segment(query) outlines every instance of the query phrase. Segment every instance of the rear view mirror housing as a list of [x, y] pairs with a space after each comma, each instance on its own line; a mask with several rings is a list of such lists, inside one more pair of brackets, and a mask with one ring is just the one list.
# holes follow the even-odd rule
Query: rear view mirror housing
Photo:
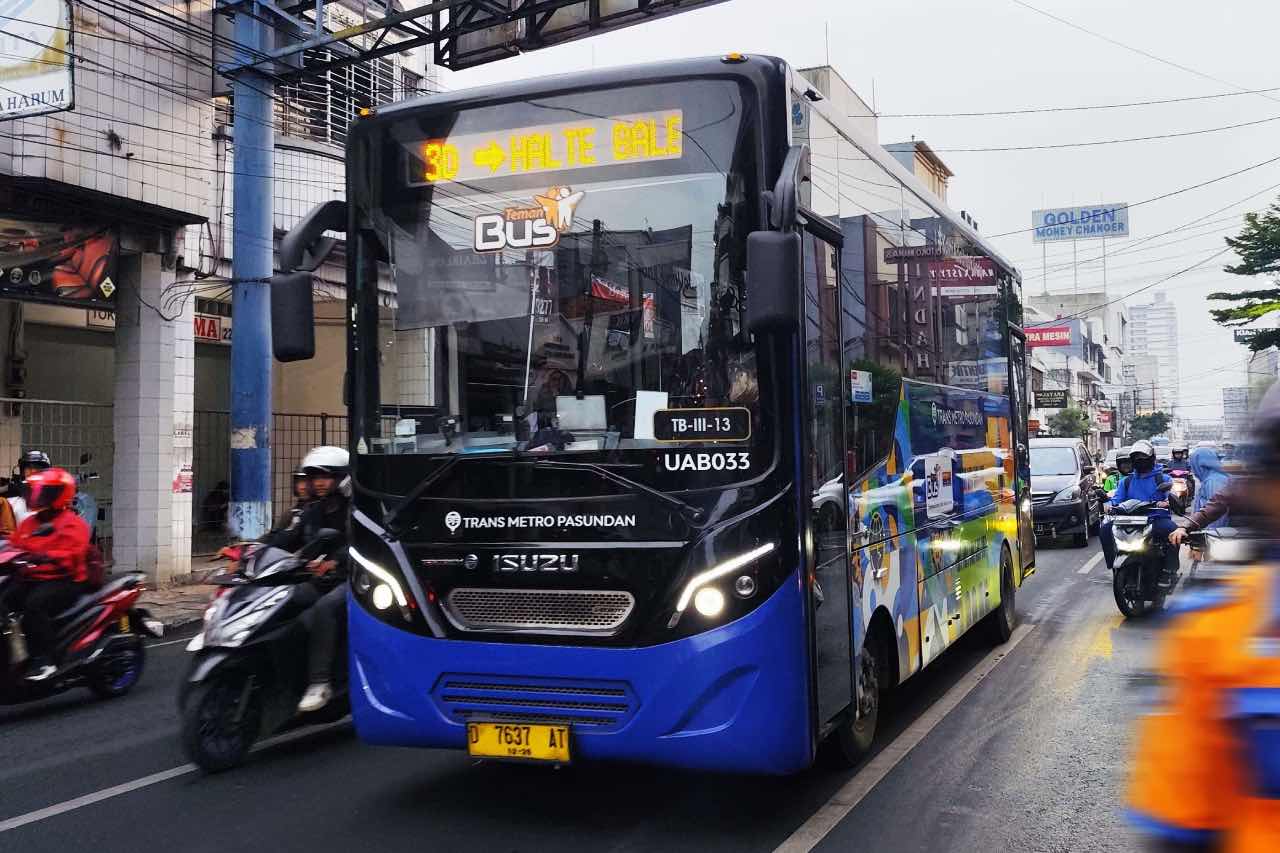
[[793, 232], [763, 231], [749, 234], [747, 238], [747, 298], [746, 310], [748, 331], [756, 335], [770, 332], [799, 333], [799, 297], [801, 285], [801, 235]]
[[312, 287], [312, 275], [308, 270], [273, 276], [270, 282], [272, 345], [274, 357], [281, 362], [289, 362], [310, 359], [315, 356], [315, 335]]

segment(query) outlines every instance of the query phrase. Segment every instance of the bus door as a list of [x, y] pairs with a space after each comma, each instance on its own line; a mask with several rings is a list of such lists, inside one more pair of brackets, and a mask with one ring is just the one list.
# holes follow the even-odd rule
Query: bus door
[[844, 711], [853, 701], [852, 633], [848, 527], [848, 477], [844, 460], [844, 390], [840, 328], [840, 233], [813, 216], [803, 236], [804, 338], [806, 389], [806, 483], [810, 498], [812, 626], [819, 728]]
[[1023, 580], [1033, 571], [1035, 559], [1035, 540], [1031, 506], [1029, 444], [1027, 418], [1028, 412], [1026, 389], [1026, 338], [1022, 330], [1010, 323], [1009, 328], [1009, 365], [1010, 373], [1009, 390], [1012, 428], [1011, 433], [1014, 456], [1013, 488], [1018, 524], [1019, 566]]

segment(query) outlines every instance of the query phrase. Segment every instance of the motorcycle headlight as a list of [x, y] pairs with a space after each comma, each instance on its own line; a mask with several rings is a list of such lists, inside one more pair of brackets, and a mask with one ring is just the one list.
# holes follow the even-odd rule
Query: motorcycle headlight
[[[274, 589], [245, 608], [219, 621], [212, 622], [204, 631], [204, 645], [228, 647], [238, 647], [246, 641], [255, 629], [264, 623], [281, 607], [292, 591], [292, 587], [285, 586]], [[226, 606], [217, 608], [219, 613], [225, 614]]]
[[1059, 492], [1054, 498], [1053, 503], [1072, 503], [1080, 500], [1081, 491], [1079, 485], [1074, 485]]
[[1148, 536], [1152, 528], [1148, 526], [1144, 528], [1125, 531], [1117, 530], [1113, 532], [1117, 550], [1124, 553], [1139, 553], [1146, 550]]

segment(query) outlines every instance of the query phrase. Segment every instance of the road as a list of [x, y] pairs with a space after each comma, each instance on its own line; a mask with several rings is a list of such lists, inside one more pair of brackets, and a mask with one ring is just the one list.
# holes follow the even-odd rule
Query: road
[[785, 849], [930, 851], [1015, 850], [1131, 850], [1135, 844], [1118, 815], [1130, 726], [1141, 697], [1133, 677], [1145, 668], [1156, 629], [1150, 622], [1123, 623], [1112, 601], [1108, 575], [1089, 549], [1042, 549], [1038, 573], [1023, 586], [1017, 601], [1023, 631], [1007, 654], [993, 654], [979, 637], [967, 638], [900, 691], [891, 725], [879, 741], [882, 753], [854, 771], [815, 771], [793, 778], [735, 778], [616, 766], [575, 766], [558, 770], [502, 765], [474, 765], [457, 753], [364, 747], [345, 725], [295, 738], [260, 751], [237, 771], [209, 778], [186, 766], [177, 742], [175, 687], [185, 660], [184, 644], [170, 639], [152, 648], [143, 682], [125, 699], [101, 703], [78, 691], [34, 706], [0, 709], [0, 849], [36, 853], [73, 849], [223, 851], [227, 849], [332, 851], [367, 850], [744, 851]]

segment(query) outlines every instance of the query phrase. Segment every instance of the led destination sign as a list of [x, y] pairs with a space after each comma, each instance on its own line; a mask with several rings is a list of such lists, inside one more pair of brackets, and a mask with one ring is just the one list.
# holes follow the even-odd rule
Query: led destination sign
[[660, 160], [679, 159], [682, 155], [682, 111], [677, 109], [650, 113], [585, 119], [574, 122], [423, 140], [415, 144], [410, 162], [409, 184], [418, 186], [456, 182], [472, 182], [493, 178]]

